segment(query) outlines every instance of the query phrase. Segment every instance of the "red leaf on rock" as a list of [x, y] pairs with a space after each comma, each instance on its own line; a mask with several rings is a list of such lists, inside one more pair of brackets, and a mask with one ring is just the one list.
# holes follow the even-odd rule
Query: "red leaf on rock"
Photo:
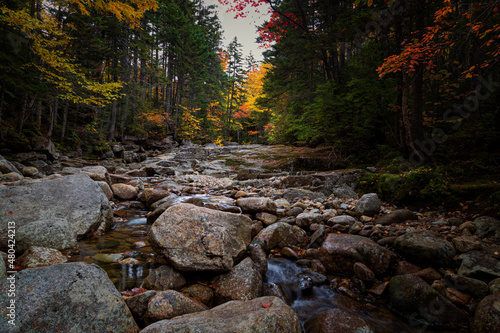
[[271, 307], [273, 303], [271, 302], [269, 303], [264, 303], [263, 302], [262, 307], [267, 308]]

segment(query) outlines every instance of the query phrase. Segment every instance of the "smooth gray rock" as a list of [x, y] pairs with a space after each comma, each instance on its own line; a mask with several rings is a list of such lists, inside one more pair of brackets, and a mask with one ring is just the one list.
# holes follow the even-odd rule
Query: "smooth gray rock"
[[103, 181], [107, 183], [109, 185], [111, 185], [111, 179], [107, 169], [105, 167], [101, 166], [88, 166], [83, 168], [82, 167], [81, 172], [86, 174], [92, 179], [95, 181]]
[[22, 270], [16, 274], [16, 325], [12, 326], [7, 323], [8, 306], [10, 301], [8, 294], [9, 282], [6, 278], [0, 281], [0, 328], [11, 327], [10, 332], [29, 333], [34, 332], [138, 332], [139, 330], [133, 318], [122, 297], [108, 277], [105, 271], [93, 264], [80, 263], [67, 263]]
[[361, 215], [372, 216], [376, 214], [380, 211], [381, 203], [381, 202], [376, 193], [370, 193], [363, 195], [358, 201], [355, 207], [355, 212]]
[[26, 226], [34, 221], [64, 218], [69, 222], [70, 227], [77, 239], [92, 235], [95, 232], [109, 230], [112, 226], [112, 211], [108, 200], [97, 183], [84, 174], [78, 174], [47, 180], [34, 181], [25, 185], [13, 185], [0, 188], [0, 228], [0, 249], [5, 248], [7, 241], [6, 237], [9, 221], [15, 221], [16, 229]]
[[241, 198], [236, 201], [236, 205], [240, 207], [243, 212], [253, 213], [266, 212], [272, 214], [276, 214], [277, 207], [275, 203], [271, 199], [267, 198], [255, 197], [249, 197], [247, 198]]
[[165, 332], [176, 333], [222, 333], [268, 333], [273, 332], [302, 333], [301, 325], [295, 312], [287, 305], [283, 301], [276, 297], [269, 296], [267, 297], [262, 297], [247, 301], [232, 301], [225, 303], [210, 310], [181, 316], [168, 320], [159, 321], [145, 328], [141, 333], [161, 333]]
[[16, 251], [21, 254], [31, 246], [35, 246], [55, 249], [65, 253], [69, 253], [73, 254], [79, 252], [77, 240], [68, 220], [60, 218], [53, 218], [40, 220], [21, 226], [16, 233]]
[[308, 239], [307, 234], [302, 228], [282, 222], [277, 222], [259, 232], [253, 239], [253, 243], [257, 243], [265, 250], [270, 250], [275, 248], [292, 247], [298, 247], [305, 248]]
[[456, 253], [455, 249], [451, 243], [438, 234], [430, 231], [413, 231], [398, 237], [394, 243], [394, 248], [412, 263], [425, 265], [438, 266], [446, 266], [450, 264]]

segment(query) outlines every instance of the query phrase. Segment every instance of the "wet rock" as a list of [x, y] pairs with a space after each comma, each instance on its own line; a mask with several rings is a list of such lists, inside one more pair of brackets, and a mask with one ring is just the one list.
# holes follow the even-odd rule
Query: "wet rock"
[[240, 207], [244, 213], [253, 213], [266, 212], [271, 214], [275, 214], [277, 209], [276, 204], [272, 200], [268, 198], [254, 197], [247, 198], [241, 198], [236, 201], [236, 205]]
[[149, 302], [145, 316], [145, 323], [150, 324], [165, 319], [169, 319], [186, 314], [208, 310], [207, 306], [200, 302], [190, 298], [182, 293], [172, 290], [158, 292], [153, 296]]
[[295, 217], [302, 213], [303, 213], [304, 209], [300, 207], [292, 207], [294, 208], [290, 208], [287, 212], [287, 216], [291, 216]]
[[262, 276], [255, 266], [253, 262], [250, 258], [246, 258], [232, 269], [230, 272], [219, 276], [212, 280], [216, 287], [215, 292], [214, 304], [217, 305], [233, 300], [250, 300], [262, 296], [263, 292], [263, 287]]
[[74, 233], [68, 220], [60, 218], [52, 218], [35, 221], [22, 226], [17, 230], [15, 238], [16, 240], [16, 251], [22, 253], [27, 250], [31, 246], [35, 246], [55, 249], [65, 253], [78, 253], [78, 244]]
[[300, 213], [296, 218], [296, 222], [297, 226], [302, 227], [309, 227], [312, 223], [316, 223], [320, 222], [324, 219], [323, 218], [322, 214], [312, 213]]
[[396, 223], [401, 223], [410, 220], [418, 220], [418, 218], [417, 214], [407, 209], [400, 209], [398, 210], [393, 211], [389, 214], [387, 214], [379, 217], [375, 220], [375, 224], [388, 225]]
[[16, 259], [16, 264], [18, 264], [22, 269], [39, 267], [53, 265], [51, 264], [63, 263], [67, 261], [67, 259], [60, 251], [53, 249], [34, 246], [31, 246], [22, 256]]
[[326, 237], [326, 227], [323, 225], [319, 225], [315, 232], [311, 235], [309, 243], [309, 248], [317, 248], [321, 247], [321, 246], [324, 241]]
[[355, 208], [355, 212], [361, 215], [372, 216], [376, 214], [380, 211], [381, 203], [381, 202], [376, 193], [369, 193], [364, 195], [360, 198], [356, 204]]
[[307, 233], [301, 228], [282, 222], [278, 222], [262, 230], [252, 241], [261, 245], [264, 250], [270, 250], [275, 248], [292, 247], [299, 247], [304, 248], [307, 243]]
[[471, 333], [483, 333], [500, 332], [500, 297], [493, 295], [491, 295], [484, 298], [478, 305], [472, 322]]
[[328, 235], [319, 252], [319, 259], [328, 270], [334, 273], [338, 273], [350, 275], [354, 275], [353, 265], [357, 262], [363, 263], [377, 275], [383, 275], [388, 269], [395, 257], [393, 253], [377, 244], [371, 240], [361, 236], [342, 234], [334, 234], [332, 233]]
[[335, 308], [318, 313], [305, 322], [305, 333], [321, 333], [325, 332], [346, 333], [359, 332], [368, 333], [372, 333], [374, 332], [362, 317], [339, 308]]
[[283, 257], [292, 259], [297, 260], [299, 259], [299, 257], [297, 253], [295, 251], [288, 247], [283, 247], [280, 252], [280, 253]]
[[266, 254], [264, 250], [260, 245], [256, 243], [253, 243], [248, 246], [248, 249], [249, 255], [252, 260], [255, 267], [263, 277], [266, 274], [268, 266], [267, 258]]
[[339, 215], [341, 216], [337, 216], [330, 218], [327, 222], [327, 224], [331, 226], [338, 224], [345, 225], [351, 225], [355, 223], [356, 221], [357, 220], [353, 217], [348, 215]]
[[115, 197], [121, 200], [127, 201], [131, 200], [135, 200], [137, 197], [138, 191], [136, 187], [130, 185], [124, 184], [118, 183], [120, 184], [113, 184], [112, 187], [113, 192]]
[[190, 204], [180, 204], [170, 208], [158, 218], [152, 226], [149, 235], [149, 241], [155, 252], [167, 258], [173, 267], [181, 271], [226, 271], [231, 269], [236, 261], [243, 256], [251, 240], [252, 221], [246, 216], [223, 212], [195, 206]]
[[212, 305], [214, 297], [214, 292], [210, 287], [203, 285], [199, 284], [195, 284], [181, 290], [181, 292], [187, 295], [192, 298], [201, 302], [209, 307], [212, 307]]
[[146, 289], [150, 289], [160, 291], [172, 289], [177, 290], [181, 289], [182, 287], [186, 285], [186, 281], [182, 274], [178, 272], [174, 269], [166, 265], [164, 265], [152, 270], [151, 269], [148, 277], [144, 281], [142, 287]]
[[477, 251], [472, 251], [467, 253], [461, 254], [457, 259], [460, 264], [460, 266], [458, 270], [458, 274], [468, 277], [478, 279], [483, 281], [487, 283], [496, 278], [500, 278], [500, 261], [497, 260], [489, 256]]
[[369, 289], [369, 293], [379, 297], [383, 295], [386, 290], [389, 283], [388, 281], [384, 282], [376, 283]]
[[277, 217], [276, 215], [263, 212], [261, 212], [256, 214], [256, 219], [261, 221], [264, 225], [268, 226], [276, 222], [277, 221]]
[[488, 286], [485, 282], [475, 279], [456, 274], [450, 273], [445, 274], [445, 280], [448, 286], [452, 287], [457, 290], [467, 293], [476, 298], [482, 298], [487, 295], [489, 290]]
[[96, 182], [102, 190], [105, 195], [109, 201], [110, 200], [113, 198], [113, 192], [111, 189], [111, 188], [107, 182], [103, 181], [98, 181]]
[[428, 231], [414, 231], [405, 234], [397, 238], [394, 244], [395, 249], [410, 261], [414, 263], [435, 266], [446, 266], [450, 264], [455, 254], [455, 250], [452, 244], [446, 240], [440, 235], [436, 233]]
[[365, 264], [358, 262], [356, 262], [353, 267], [354, 273], [354, 275], [363, 281], [369, 281], [367, 282], [375, 281], [376, 277], [372, 270], [368, 268]]
[[500, 241], [500, 221], [494, 218], [485, 216], [482, 216], [475, 219], [474, 222], [477, 227], [475, 234], [482, 238], [491, 238], [496, 241]]
[[153, 333], [170, 332], [174, 333], [189, 332], [220, 333], [220, 332], [231, 333], [263, 333], [276, 332], [301, 333], [302, 331], [298, 318], [294, 311], [280, 299], [276, 297], [262, 297], [248, 301], [232, 301], [221, 305], [207, 311], [190, 314], [155, 323], [145, 328], [141, 333]]
[[438, 292], [418, 276], [411, 274], [399, 275], [394, 277], [390, 280], [388, 288], [389, 294], [389, 304], [392, 309], [407, 318], [411, 318], [413, 322], [423, 321], [428, 323], [433, 326], [444, 328], [457, 328], [468, 322], [467, 315], [447, 300]]
[[88, 166], [81, 169], [81, 173], [87, 174], [89, 177], [95, 181], [103, 181], [107, 183], [109, 185], [111, 185], [111, 179], [109, 174], [106, 168], [102, 166]]
[[355, 222], [354, 224], [350, 226], [349, 230], [349, 234], [356, 234], [360, 232], [363, 228], [363, 224], [360, 222]]
[[[16, 274], [16, 325], [9, 332], [107, 332], [139, 332], [138, 328], [122, 297], [108, 277], [105, 271], [94, 264], [78, 263], [67, 263], [23, 270]], [[0, 282], [0, 327], [9, 327], [7, 314], [10, 300], [7, 293], [9, 282], [5, 279]]]
[[124, 255], [120, 253], [115, 253], [109, 254], [99, 253], [95, 255], [91, 258], [102, 263], [108, 263], [119, 262], [122, 258], [123, 260]]
[[149, 301], [155, 296], [157, 292], [153, 290], [151, 290], [132, 296], [125, 300], [126, 303], [136, 322], [143, 328], [145, 323], [144, 324], [145, 315], [147, 311]]

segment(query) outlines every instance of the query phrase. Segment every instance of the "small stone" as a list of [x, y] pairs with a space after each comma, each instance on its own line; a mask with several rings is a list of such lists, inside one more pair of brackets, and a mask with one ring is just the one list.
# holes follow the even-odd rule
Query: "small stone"
[[276, 223], [277, 219], [277, 216], [275, 215], [264, 212], [261, 212], [256, 214], [256, 219], [260, 221], [265, 225], [268, 226], [274, 223]]
[[283, 247], [281, 250], [281, 255], [287, 258], [290, 258], [295, 260], [299, 259], [299, 258], [296, 252], [290, 248], [288, 247]]
[[356, 262], [353, 267], [354, 272], [355, 276], [362, 280], [363, 281], [367, 281], [372, 282], [370, 281], [375, 281], [375, 275], [372, 270], [368, 268], [365, 264], [358, 262]]

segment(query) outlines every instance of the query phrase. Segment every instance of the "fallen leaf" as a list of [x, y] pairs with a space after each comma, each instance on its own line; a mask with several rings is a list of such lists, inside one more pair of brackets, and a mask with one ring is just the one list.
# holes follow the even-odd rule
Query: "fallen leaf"
[[273, 303], [271, 302], [269, 303], [264, 303], [263, 302], [262, 307], [267, 308], [271, 307]]

